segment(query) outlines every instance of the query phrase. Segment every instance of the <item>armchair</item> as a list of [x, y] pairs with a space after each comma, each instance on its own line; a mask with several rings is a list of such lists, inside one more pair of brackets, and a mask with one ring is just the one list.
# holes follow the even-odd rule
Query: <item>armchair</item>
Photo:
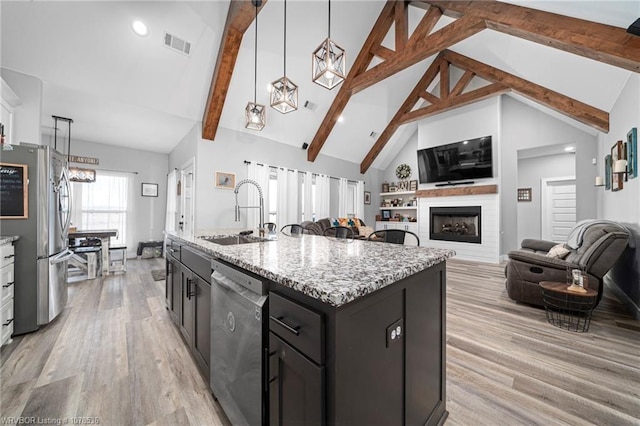
[[602, 278], [607, 273], [622, 254], [628, 243], [629, 232], [622, 226], [613, 222], [592, 220], [579, 222], [569, 235], [569, 244], [564, 246], [570, 251], [562, 258], [548, 256], [548, 252], [558, 243], [543, 240], [527, 239], [523, 240], [520, 249], [508, 252], [509, 261], [505, 267], [506, 289], [509, 296], [513, 300], [543, 307], [542, 293], [539, 283], [543, 281], [567, 282], [567, 269], [580, 269], [586, 272], [588, 279], [588, 287], [598, 291], [597, 304], [601, 300], [603, 289]]

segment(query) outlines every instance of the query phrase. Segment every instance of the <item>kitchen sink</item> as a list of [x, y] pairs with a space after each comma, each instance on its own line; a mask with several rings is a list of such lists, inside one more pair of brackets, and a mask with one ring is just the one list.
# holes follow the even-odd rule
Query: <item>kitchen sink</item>
[[268, 241], [268, 239], [264, 238], [257, 237], [236, 235], [236, 236], [219, 237], [211, 236], [204, 236], [198, 237], [204, 240], [209, 242], [221, 245], [233, 245], [253, 243]]

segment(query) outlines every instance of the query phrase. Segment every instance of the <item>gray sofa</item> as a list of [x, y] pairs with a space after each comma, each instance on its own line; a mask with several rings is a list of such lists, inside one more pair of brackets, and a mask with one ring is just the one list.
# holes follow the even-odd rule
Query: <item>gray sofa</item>
[[[539, 282], [546, 281], [567, 282], [567, 269], [583, 269], [588, 275], [588, 287], [598, 291], [597, 303], [601, 300], [603, 289], [602, 278], [619, 258], [627, 246], [629, 233], [625, 228], [612, 222], [594, 220], [587, 223], [580, 223], [581, 229], [579, 245], [577, 248], [566, 246], [570, 251], [563, 259], [547, 257], [549, 250], [558, 243], [542, 240], [526, 239], [521, 242], [521, 249], [508, 252], [509, 261], [505, 268], [506, 284], [506, 289], [510, 298], [517, 301], [539, 306], [543, 306], [542, 294]], [[570, 241], [574, 247], [577, 245], [575, 239], [576, 227], [570, 235]]]

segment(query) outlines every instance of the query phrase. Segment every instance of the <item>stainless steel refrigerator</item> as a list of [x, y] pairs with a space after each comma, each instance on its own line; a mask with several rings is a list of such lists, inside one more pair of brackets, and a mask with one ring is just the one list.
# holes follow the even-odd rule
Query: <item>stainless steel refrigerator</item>
[[13, 145], [11, 150], [0, 150], [0, 162], [5, 163], [28, 165], [28, 217], [24, 219], [2, 219], [0, 226], [1, 235], [16, 235], [20, 237], [15, 246], [15, 273], [16, 281], [14, 299], [15, 318], [14, 323], [14, 335], [35, 331], [42, 325], [47, 324], [57, 317], [67, 304], [67, 261], [73, 254], [68, 248], [68, 230], [70, 223], [70, 185], [68, 177], [66, 157], [50, 147], [30, 144]]

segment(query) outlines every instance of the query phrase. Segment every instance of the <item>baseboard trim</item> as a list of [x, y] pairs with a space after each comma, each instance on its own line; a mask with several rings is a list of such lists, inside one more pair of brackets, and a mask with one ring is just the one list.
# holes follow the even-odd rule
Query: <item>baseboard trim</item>
[[604, 284], [605, 288], [613, 292], [615, 295], [626, 308], [632, 316], [634, 316], [636, 320], [640, 321], [640, 307], [635, 304], [624, 291], [621, 290], [618, 286], [611, 282], [605, 279]]

